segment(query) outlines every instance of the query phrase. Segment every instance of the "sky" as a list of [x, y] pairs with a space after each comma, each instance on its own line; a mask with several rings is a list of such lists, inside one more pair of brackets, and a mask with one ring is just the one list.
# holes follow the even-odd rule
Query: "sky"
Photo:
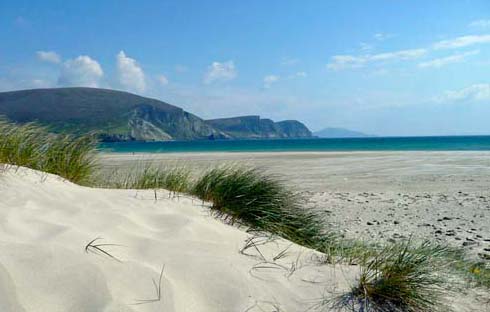
[[122, 90], [159, 99], [185, 109], [203, 118], [213, 118], [243, 115], [257, 115], [275, 120], [296, 119], [302, 121], [313, 131], [328, 127], [341, 127], [386, 136], [490, 134], [490, 1], [440, 0], [368, 0], [311, 0], [187, 1], [130, 1], [109, 0], [99, 1], [1, 0], [0, 7], [0, 91], [75, 86], [97, 87]]

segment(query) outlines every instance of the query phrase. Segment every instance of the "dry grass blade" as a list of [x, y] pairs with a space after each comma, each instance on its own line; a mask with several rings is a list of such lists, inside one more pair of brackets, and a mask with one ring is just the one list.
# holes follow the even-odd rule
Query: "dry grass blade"
[[278, 303], [274, 301], [256, 301], [253, 305], [244, 310], [244, 312], [260, 311], [261, 312], [279, 312], [283, 311]]
[[273, 257], [273, 261], [276, 261], [285, 257], [288, 256], [288, 251], [287, 253], [288, 249], [293, 245], [291, 243], [290, 245], [280, 252], [275, 256]]
[[254, 265], [249, 271], [249, 274], [254, 277], [261, 280], [266, 280], [255, 273], [257, 273], [264, 270], [266, 271], [275, 270], [279, 270], [289, 272], [289, 268], [285, 266], [272, 262], [267, 261], [263, 261]]
[[111, 246], [120, 246], [122, 245], [114, 244], [95, 244], [96, 241], [103, 239], [104, 238], [97, 237], [88, 243], [85, 247], [85, 252], [88, 253], [90, 252], [98, 254], [102, 254], [107, 256], [119, 262], [123, 262], [102, 248], [100, 247]]
[[159, 276], [158, 283], [157, 283], [155, 279], [152, 279], [153, 285], [155, 289], [155, 291], [156, 297], [152, 299], [136, 299], [137, 302], [132, 304], [135, 305], [147, 304], [161, 301], [162, 295], [162, 281], [165, 265], [163, 265]]
[[[246, 239], [245, 244], [240, 251], [241, 254], [248, 256], [257, 258], [263, 261], [267, 260], [258, 247], [274, 241], [275, 240], [272, 236], [263, 234], [260, 235], [255, 235], [250, 237]], [[251, 248], [253, 248], [258, 254], [259, 255], [255, 255], [247, 252], [247, 250]]]

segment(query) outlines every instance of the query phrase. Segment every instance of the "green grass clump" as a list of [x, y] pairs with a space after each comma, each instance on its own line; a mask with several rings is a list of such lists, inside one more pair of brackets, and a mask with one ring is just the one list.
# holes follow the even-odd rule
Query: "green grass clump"
[[374, 258], [361, 265], [361, 272], [358, 282], [349, 293], [343, 295], [335, 301], [334, 308], [342, 310], [386, 312], [388, 311], [411, 312], [448, 311], [450, 310], [442, 304], [442, 297], [445, 293], [444, 290], [448, 283], [447, 271], [449, 264], [447, 260], [449, 256], [453, 251], [449, 248], [434, 245], [428, 242], [415, 246], [409, 241], [385, 246]]
[[96, 166], [94, 152], [97, 146], [97, 141], [95, 135], [87, 135], [76, 137], [69, 135], [58, 135], [49, 140], [45, 149], [43, 157], [44, 162], [40, 169], [47, 172], [59, 175], [73, 182], [80, 183], [87, 182], [92, 175]]
[[16, 125], [9, 123], [4, 119], [0, 119], [0, 131], [1, 135], [0, 140], [0, 162], [19, 166], [34, 167], [40, 166], [41, 151], [45, 141], [44, 129], [32, 123], [21, 125]]
[[111, 187], [123, 189], [166, 189], [173, 192], [184, 193], [189, 191], [191, 183], [191, 173], [189, 169], [185, 167], [164, 167], [151, 164], [147, 164], [142, 167], [138, 167], [132, 168], [128, 171], [124, 172], [115, 171], [109, 175], [101, 176], [96, 183], [98, 186], [105, 187]]
[[192, 188], [191, 193], [201, 199], [212, 203], [212, 208], [218, 215], [222, 216], [231, 223], [243, 224], [249, 226], [250, 230], [270, 232], [304, 246], [316, 249], [331, 237], [325, 229], [323, 220], [318, 213], [304, 209], [301, 198], [287, 189], [282, 182], [258, 169], [252, 169], [240, 167], [222, 167], [209, 170], [199, 177]]
[[46, 128], [34, 123], [29, 123], [21, 125], [7, 122], [5, 119], [0, 119], [0, 163], [26, 167], [58, 175], [67, 179], [75, 183], [83, 183], [87, 181], [95, 170], [95, 152], [97, 144], [96, 136], [92, 134], [76, 137], [68, 135], [49, 133]]

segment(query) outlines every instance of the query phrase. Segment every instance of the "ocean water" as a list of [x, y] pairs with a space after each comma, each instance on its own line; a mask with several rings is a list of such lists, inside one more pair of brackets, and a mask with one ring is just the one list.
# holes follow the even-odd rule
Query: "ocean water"
[[272, 152], [301, 151], [490, 151], [490, 136], [436, 136], [432, 137], [386, 137], [319, 139], [284, 139], [262, 140], [231, 140], [209, 141], [180, 141], [158, 142], [127, 142], [105, 143], [101, 144], [101, 151], [106, 152], [119, 152], [123, 153], [142, 152], [158, 153], [185, 152]]

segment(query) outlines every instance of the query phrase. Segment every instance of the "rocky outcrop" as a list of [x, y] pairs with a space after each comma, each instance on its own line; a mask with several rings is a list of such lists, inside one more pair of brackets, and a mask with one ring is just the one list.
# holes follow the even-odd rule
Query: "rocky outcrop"
[[129, 120], [129, 125], [131, 132], [131, 136], [136, 140], [156, 141], [175, 140], [186, 140], [207, 139], [211, 138], [218, 139], [225, 139], [230, 137], [225, 133], [215, 129], [196, 116], [181, 109], [170, 112], [160, 110], [156, 107], [151, 105], [140, 105], [135, 107]]
[[285, 136], [289, 138], [308, 138], [312, 137], [312, 134], [310, 130], [302, 123], [296, 120], [284, 120], [286, 121], [281, 121], [276, 123], [276, 125]]
[[234, 138], [308, 138], [313, 136], [305, 125], [298, 121], [290, 120], [278, 122], [274, 122], [269, 119], [262, 119], [258, 116], [240, 116], [242, 117], [223, 118], [219, 119], [207, 120], [206, 122], [216, 128], [228, 134]]

